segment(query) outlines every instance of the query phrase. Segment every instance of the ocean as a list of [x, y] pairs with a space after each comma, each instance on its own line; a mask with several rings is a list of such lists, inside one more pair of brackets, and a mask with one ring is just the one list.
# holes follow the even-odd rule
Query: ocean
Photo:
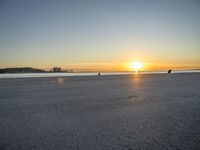
[[[0, 74], [0, 78], [25, 78], [42, 77], [57, 77], [74, 76], [97, 76], [98, 74], [98, 72], [94, 72], [86, 73], [80, 72], [82, 73], [6, 73]], [[133, 72], [102, 72], [101, 75], [122, 75], [135, 74], [137, 73]], [[147, 71], [139, 72], [136, 74], [159, 74], [167, 73], [166, 69], [165, 71]], [[172, 73], [187, 73], [200, 72], [200, 70], [176, 70], [172, 71]]]

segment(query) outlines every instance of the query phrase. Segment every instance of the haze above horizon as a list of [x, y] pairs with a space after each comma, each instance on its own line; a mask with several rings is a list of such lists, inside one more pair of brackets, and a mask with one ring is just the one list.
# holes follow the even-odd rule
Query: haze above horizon
[[0, 68], [29, 66], [39, 68], [50, 68], [54, 66], [59, 66], [63, 68], [71, 68], [75, 70], [126, 71], [131, 69], [128, 64], [135, 61], [141, 61], [144, 65], [143, 70], [178, 69], [191, 69], [200, 68], [200, 0], [139, 0], [59, 0], [0, 0]]

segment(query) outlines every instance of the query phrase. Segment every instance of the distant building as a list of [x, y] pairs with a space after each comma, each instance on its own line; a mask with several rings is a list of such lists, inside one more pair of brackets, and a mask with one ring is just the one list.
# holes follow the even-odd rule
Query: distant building
[[53, 72], [62, 72], [61, 68], [59, 67], [53, 67]]

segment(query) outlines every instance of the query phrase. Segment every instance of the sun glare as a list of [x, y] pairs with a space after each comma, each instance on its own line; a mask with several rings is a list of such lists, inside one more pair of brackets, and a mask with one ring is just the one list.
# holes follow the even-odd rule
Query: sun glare
[[131, 62], [130, 65], [130, 67], [136, 71], [137, 71], [143, 67], [143, 64], [141, 62], [137, 61], [133, 62]]

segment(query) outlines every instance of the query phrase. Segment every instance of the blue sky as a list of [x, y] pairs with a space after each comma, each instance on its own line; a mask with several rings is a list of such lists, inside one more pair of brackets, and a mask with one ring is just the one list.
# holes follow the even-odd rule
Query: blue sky
[[160, 63], [184, 65], [200, 65], [200, 1], [198, 0], [113, 0], [49, 0], [0, 0], [0, 67], [29, 66], [44, 67], [48, 68], [54, 65], [80, 64], [79, 65], [86, 63], [91, 64], [103, 64], [109, 63], [116, 64], [129, 62], [136, 59], [151, 63]]

